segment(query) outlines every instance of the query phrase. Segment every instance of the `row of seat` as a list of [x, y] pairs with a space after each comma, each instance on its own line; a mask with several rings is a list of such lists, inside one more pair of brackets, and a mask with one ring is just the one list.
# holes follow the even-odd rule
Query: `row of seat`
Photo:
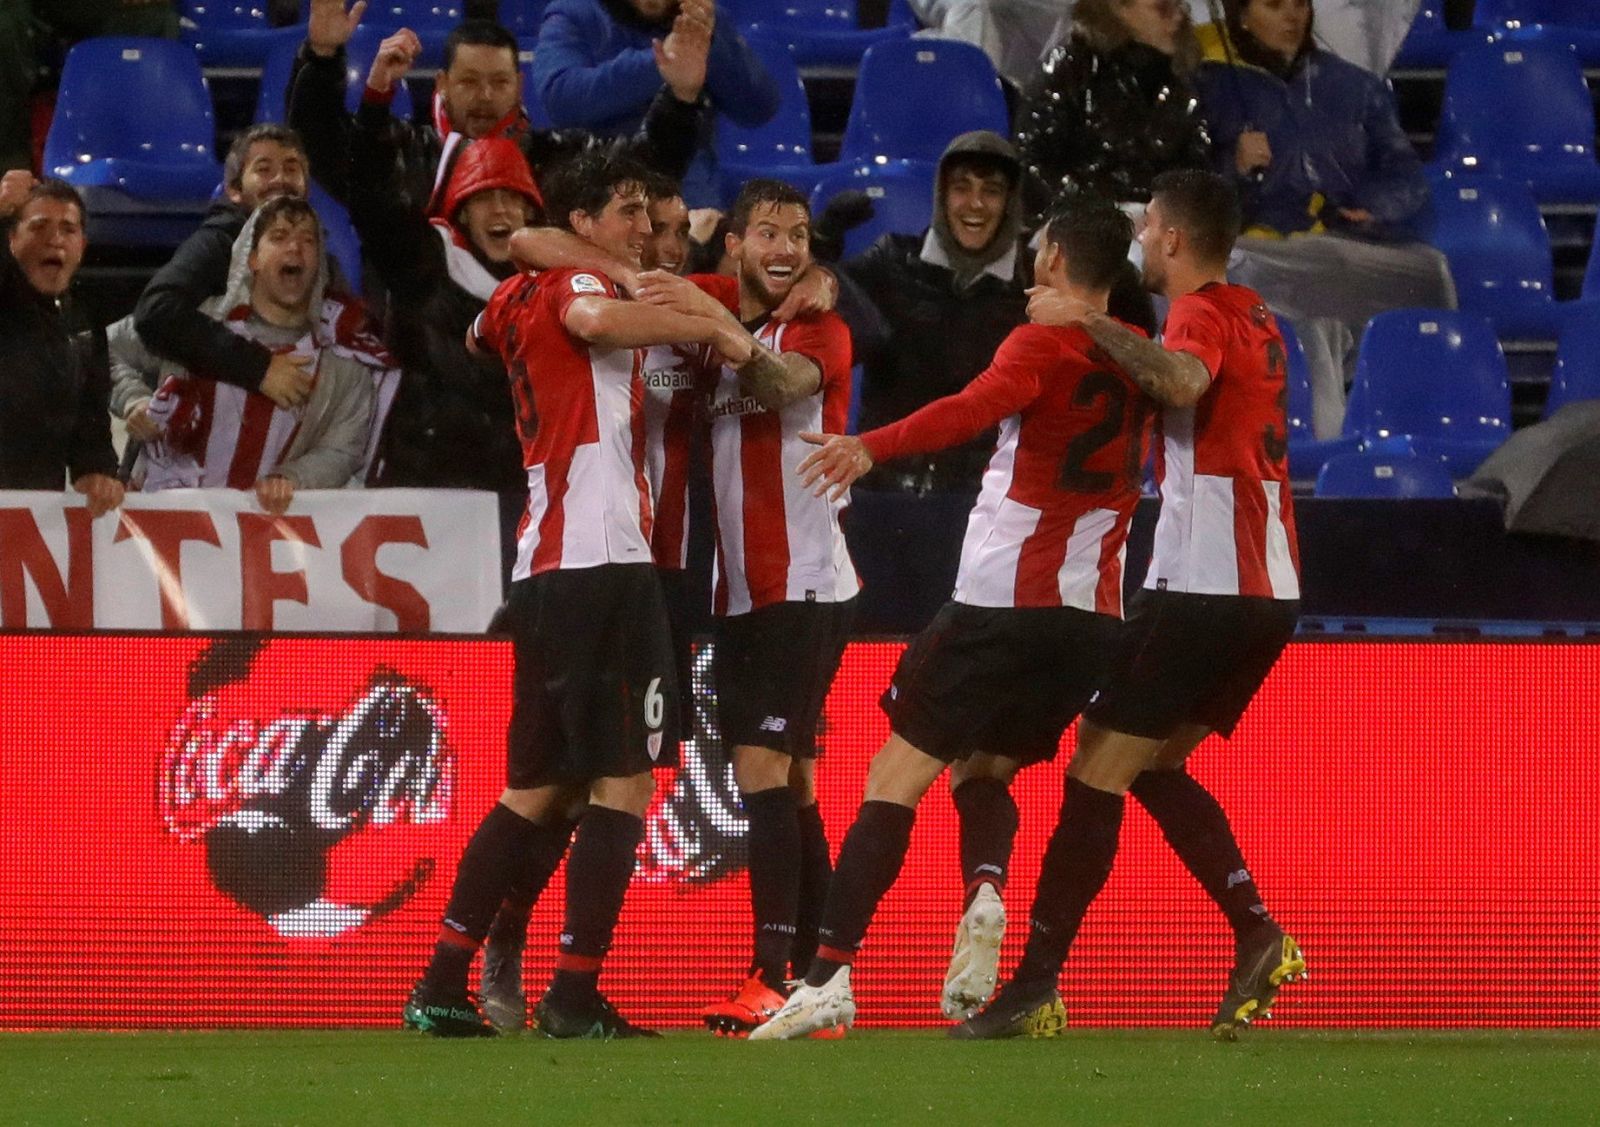
[[1559, 46], [1574, 52], [1585, 65], [1600, 65], [1600, 8], [1590, 0], [1475, 0], [1472, 30], [1454, 31], [1447, 26], [1443, 0], [1424, 0], [1393, 65], [1397, 68], [1433, 68], [1446, 66], [1460, 49], [1496, 40], [1518, 43], [1533, 42]]

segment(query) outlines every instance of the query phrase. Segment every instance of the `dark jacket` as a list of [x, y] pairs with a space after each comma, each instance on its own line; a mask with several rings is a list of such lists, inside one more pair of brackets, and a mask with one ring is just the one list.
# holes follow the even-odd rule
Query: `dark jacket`
[[[336, 200], [350, 202], [350, 145], [356, 119], [345, 111], [345, 55], [342, 47], [332, 58], [322, 58], [302, 44], [288, 88], [287, 120], [302, 136], [317, 180]], [[702, 106], [677, 101], [664, 87], [638, 118], [637, 128], [626, 131], [626, 144], [635, 157], [656, 170], [679, 179], [694, 155], [701, 128]], [[394, 117], [383, 108], [381, 141], [393, 172], [385, 171], [385, 181], [396, 184], [407, 202], [424, 208], [431, 196], [443, 142], [434, 125], [419, 126]], [[593, 135], [579, 130], [543, 131], [529, 127], [516, 136], [536, 176], [552, 162], [575, 154], [594, 142]]]
[[[1353, 233], [1400, 238], [1429, 202], [1429, 188], [1420, 160], [1400, 124], [1390, 87], [1384, 80], [1330, 52], [1314, 48], [1303, 53], [1280, 74], [1261, 67], [1207, 60], [1197, 74], [1196, 85], [1214, 144], [1215, 168], [1240, 188], [1247, 226], [1263, 227], [1284, 234], [1340, 228], [1339, 207], [1372, 212], [1374, 223]], [[1265, 131], [1272, 151], [1272, 162], [1260, 178], [1240, 176], [1234, 159], [1239, 135], [1249, 130]]]
[[212, 206], [201, 226], [178, 247], [170, 261], [155, 274], [135, 305], [134, 321], [137, 334], [150, 351], [198, 375], [257, 392], [271, 360], [270, 349], [229, 331], [226, 326], [201, 312], [199, 306], [207, 299], [225, 292], [233, 246], [250, 213], [247, 209], [223, 199]]
[[116, 475], [117, 461], [111, 439], [109, 411], [110, 380], [108, 355], [104, 330], [90, 324], [76, 308], [69, 294], [59, 302], [39, 294], [28, 282], [4, 243], [0, 243], [0, 414], [0, 489], [57, 491], [86, 473]]
[[452, 279], [442, 239], [419, 206], [405, 200], [386, 177], [393, 173], [382, 111], [363, 106], [351, 138], [351, 219], [362, 241], [364, 255], [389, 292], [384, 339], [402, 367], [401, 384], [383, 437], [381, 485], [472, 488], [522, 496], [527, 488], [508, 377], [502, 363], [476, 360], [465, 351], [465, 333], [487, 302]]
[[1210, 167], [1211, 146], [1197, 100], [1189, 84], [1174, 71], [1171, 58], [1154, 48], [1133, 41], [1109, 52], [1101, 52], [1076, 35], [1048, 56], [1039, 83], [1028, 92], [1018, 117], [1017, 142], [1025, 167], [1042, 181], [1052, 196], [1068, 189], [1093, 191], [1115, 201], [1148, 201], [1152, 178], [1169, 169]]

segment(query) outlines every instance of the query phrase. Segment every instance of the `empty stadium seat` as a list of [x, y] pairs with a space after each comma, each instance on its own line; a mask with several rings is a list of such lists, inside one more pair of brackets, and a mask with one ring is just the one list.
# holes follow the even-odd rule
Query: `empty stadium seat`
[[1594, 143], [1596, 128], [1594, 106], [1576, 56], [1568, 49], [1533, 42], [1503, 41], [1469, 47], [1455, 55], [1449, 64], [1437, 139], [1438, 163], [1447, 169], [1504, 176], [1528, 183], [1539, 203], [1592, 203], [1600, 201], [1600, 167], [1595, 158]]
[[1313, 401], [1308, 363], [1301, 343], [1291, 323], [1279, 316], [1277, 322], [1285, 343], [1286, 359], [1287, 416], [1290, 477], [1297, 481], [1312, 481], [1329, 457], [1355, 450], [1359, 440], [1340, 437], [1324, 440], [1316, 439], [1313, 425]]
[[1577, 315], [1570, 317], [1561, 337], [1544, 413], [1546, 418], [1569, 403], [1584, 400], [1600, 399], [1600, 302], [1587, 302]]
[[204, 67], [257, 67], [262, 65], [270, 52], [282, 42], [301, 42], [305, 38], [304, 10], [301, 22], [288, 27], [273, 27], [269, 24], [266, 0], [189, 0], [179, 6], [182, 40], [195, 50]]
[[1591, 243], [1590, 253], [1583, 283], [1582, 294], [1585, 299], [1600, 299], [1600, 237], [1595, 237]]
[[63, 69], [55, 114], [44, 148], [44, 172], [70, 182], [85, 195], [91, 240], [127, 245], [161, 245], [181, 240], [207, 206], [222, 173], [213, 149], [215, 129], [210, 98], [196, 53], [184, 43], [159, 39], [108, 37], [82, 41], [71, 49]]
[[[286, 118], [287, 86], [301, 39], [275, 46], [266, 58], [262, 70], [254, 121], [282, 123]], [[346, 48], [346, 107], [353, 113], [361, 99], [372, 60], [382, 39], [389, 32], [364, 26], [357, 28]], [[408, 87], [403, 83], [397, 87], [390, 112], [400, 118], [409, 120], [413, 115], [414, 103]]]
[[1461, 309], [1487, 317], [1503, 339], [1556, 339], [1564, 319], [1565, 309], [1554, 300], [1554, 276], [1550, 243], [1538, 206], [1525, 186], [1495, 176], [1436, 177], [1433, 182], [1434, 230], [1431, 242], [1448, 257]]
[[550, 0], [500, 0], [500, 22], [519, 39], [533, 39], [537, 37], [544, 10]]
[[798, 64], [806, 66], [856, 66], [865, 52], [877, 43], [906, 38], [916, 24], [903, 0], [897, 0], [891, 6], [886, 26], [879, 28], [862, 28], [859, 24], [856, 0], [746, 0], [733, 6], [747, 40], [783, 44], [791, 49]]
[[830, 199], [841, 192], [853, 189], [865, 191], [874, 204], [874, 218], [848, 232], [845, 241], [844, 258], [850, 258], [863, 252], [884, 233], [919, 234], [928, 228], [932, 216], [934, 192], [934, 167], [927, 164], [897, 161], [881, 164], [835, 167], [823, 175], [812, 192], [810, 204], [813, 215], [820, 216]]
[[1600, 6], [1592, 0], [1476, 0], [1473, 16], [1475, 26], [1511, 41], [1531, 40], [1568, 48], [1576, 52], [1581, 62], [1589, 65], [1600, 64]]
[[1407, 36], [1392, 63], [1393, 68], [1440, 68], [1446, 66], [1454, 54], [1469, 44], [1487, 42], [1492, 36], [1487, 32], [1463, 32], [1450, 30], [1446, 23], [1443, 0], [1423, 0]]
[[1466, 312], [1410, 309], [1385, 312], [1374, 317], [1363, 334], [1356, 374], [1344, 421], [1343, 436], [1367, 441], [1405, 435], [1419, 455], [1440, 459], [1455, 477], [1467, 477], [1510, 433], [1511, 403], [1506, 362], [1493, 328], [1485, 318]]
[[730, 204], [745, 180], [758, 176], [782, 180], [809, 192], [819, 176], [811, 153], [811, 120], [806, 92], [797, 67], [786, 46], [758, 39], [751, 44], [781, 92], [778, 112], [765, 125], [744, 127], [719, 114], [717, 118], [715, 145], [723, 204]]
[[992, 63], [980, 49], [964, 42], [933, 39], [910, 39], [878, 43], [862, 59], [841, 150], [841, 161], [872, 161], [882, 158], [936, 162], [952, 138], [971, 130], [988, 129], [1009, 137], [1009, 123], [1003, 90]]
[[416, 33], [422, 45], [422, 53], [418, 60], [418, 66], [436, 68], [443, 65], [443, 49], [446, 38], [465, 17], [462, 0], [376, 0], [368, 9], [362, 25], [386, 30], [386, 34], [394, 29], [405, 27]]
[[1313, 495], [1320, 497], [1390, 499], [1451, 498], [1455, 496], [1455, 486], [1450, 472], [1440, 460], [1412, 453], [1392, 453], [1372, 451], [1359, 451], [1339, 455], [1331, 459], [1323, 466], [1316, 479]]

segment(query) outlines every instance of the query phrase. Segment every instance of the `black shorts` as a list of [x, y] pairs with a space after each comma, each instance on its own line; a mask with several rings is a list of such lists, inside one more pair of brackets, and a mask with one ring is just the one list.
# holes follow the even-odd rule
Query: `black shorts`
[[1132, 599], [1127, 646], [1103, 691], [1086, 712], [1087, 718], [1103, 728], [1149, 738], [1167, 738], [1181, 725], [1200, 724], [1227, 738], [1295, 631], [1299, 601], [1252, 597], [1193, 594], [1143, 589]]
[[527, 788], [557, 783], [582, 783], [603, 777], [626, 777], [676, 763], [678, 691], [667, 615], [656, 571], [649, 564], [609, 564], [591, 568], [550, 571], [514, 583], [505, 616], [513, 639], [515, 658], [513, 709], [508, 733], [507, 780], [511, 788]]
[[716, 620], [712, 669], [717, 690], [719, 725], [723, 747], [730, 753], [738, 745], [768, 748], [799, 758], [815, 757], [817, 723], [854, 622], [855, 600], [841, 602], [784, 602]]
[[1102, 684], [1126, 627], [1118, 618], [1071, 608], [989, 608], [948, 602], [906, 649], [880, 702], [894, 732], [928, 755], [951, 763], [981, 752], [1019, 760], [1025, 765], [1049, 760], [1056, 754], [1063, 733]]
[[679, 691], [679, 736], [684, 739], [693, 733], [694, 695], [694, 624], [697, 617], [694, 599], [703, 594], [681, 569], [658, 568], [658, 576], [665, 602], [676, 678]]

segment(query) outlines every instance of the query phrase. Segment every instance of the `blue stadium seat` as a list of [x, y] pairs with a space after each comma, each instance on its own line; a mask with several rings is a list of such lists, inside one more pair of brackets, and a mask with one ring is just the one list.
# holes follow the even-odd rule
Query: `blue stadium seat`
[[1456, 54], [1449, 64], [1436, 144], [1438, 163], [1447, 169], [1499, 175], [1529, 183], [1539, 203], [1592, 203], [1600, 201], [1600, 164], [1595, 161], [1595, 110], [1577, 58], [1570, 50], [1533, 42], [1502, 41], [1468, 48]]
[[55, 115], [45, 144], [43, 165], [47, 174], [65, 179], [85, 194], [91, 239], [123, 245], [161, 245], [179, 242], [206, 208], [222, 172], [213, 151], [215, 132], [211, 101], [197, 56], [187, 44], [160, 39], [111, 37], [85, 40], [72, 48], [63, 67]]
[[1581, 62], [1587, 65], [1600, 64], [1600, 6], [1592, 0], [1476, 0], [1473, 16], [1475, 26], [1511, 41], [1535, 41], [1568, 48], [1576, 52]]
[[755, 39], [751, 44], [780, 90], [781, 98], [777, 114], [763, 126], [742, 127], [721, 114], [717, 116], [715, 145], [723, 204], [731, 204], [745, 180], [759, 176], [781, 180], [807, 191], [816, 183], [818, 172], [811, 153], [811, 119], [806, 91], [793, 58], [785, 45]]
[[964, 42], [933, 39], [908, 39], [877, 44], [862, 59], [841, 150], [841, 161], [872, 161], [882, 158], [937, 162], [950, 140], [965, 132], [987, 128], [1008, 137], [1010, 130], [1004, 94], [992, 63], [980, 49]]
[[[287, 86], [301, 39], [275, 46], [265, 59], [260, 82], [254, 122], [285, 122]], [[380, 29], [366, 27], [363, 23], [352, 36], [346, 50], [347, 65], [345, 102], [348, 110], [354, 112], [365, 88], [366, 78], [379, 45], [388, 32]], [[413, 115], [414, 103], [408, 87], [403, 83], [396, 89], [390, 112], [399, 118], [409, 120]]]
[[1440, 459], [1457, 478], [1468, 476], [1510, 433], [1511, 403], [1507, 365], [1492, 326], [1483, 318], [1470, 313], [1405, 308], [1380, 314], [1371, 319], [1362, 338], [1355, 380], [1344, 421], [1343, 435], [1365, 441], [1407, 435], [1418, 455]]
[[550, 0], [500, 0], [499, 10], [501, 23], [519, 39], [536, 39], [545, 8]]
[[834, 166], [821, 177], [811, 195], [810, 206], [814, 215], [820, 215], [830, 199], [841, 192], [852, 189], [865, 191], [874, 204], [874, 218], [848, 232], [845, 240], [844, 257], [848, 259], [864, 252], [884, 233], [919, 234], [928, 228], [932, 217], [934, 192], [934, 166], [916, 162], [896, 161], [882, 164]]
[[1437, 459], [1410, 453], [1359, 451], [1336, 456], [1325, 464], [1316, 478], [1314, 495], [1318, 497], [1385, 499], [1449, 498], [1455, 497], [1455, 486], [1449, 470]]
[[301, 22], [285, 27], [273, 27], [269, 24], [266, 0], [187, 0], [179, 6], [182, 40], [195, 50], [204, 67], [257, 67], [262, 65], [270, 52], [282, 42], [301, 42], [305, 38], [304, 9]]
[[1595, 237], [1592, 241], [1588, 262], [1583, 282], [1582, 295], [1585, 299], [1600, 299], [1600, 237]]
[[322, 225], [326, 240], [326, 251], [337, 261], [339, 268], [355, 295], [360, 296], [362, 277], [360, 242], [345, 208], [330, 196], [316, 183], [312, 181], [308, 197]]
[[1581, 314], [1570, 317], [1561, 337], [1544, 413], [1548, 417], [1567, 404], [1575, 401], [1600, 399], [1600, 301], [1582, 303]]
[[1329, 457], [1355, 450], [1359, 440], [1340, 437], [1319, 441], [1315, 436], [1313, 425], [1313, 400], [1310, 383], [1310, 371], [1302, 345], [1291, 323], [1282, 317], [1276, 317], [1285, 344], [1286, 354], [1287, 415], [1290, 476], [1295, 481], [1312, 481]]
[[1550, 242], [1536, 202], [1523, 184], [1488, 176], [1452, 176], [1433, 179], [1434, 230], [1431, 242], [1448, 257], [1461, 309], [1488, 317], [1502, 339], [1556, 339], [1564, 319], [1564, 308], [1554, 300], [1554, 277]]
[[892, 4], [886, 26], [879, 28], [862, 28], [859, 24], [856, 0], [745, 0], [734, 5], [735, 15], [747, 39], [787, 45], [793, 52], [796, 62], [803, 66], [857, 66], [867, 50], [878, 43], [908, 37], [916, 22], [902, 0]]
[[1492, 36], [1487, 32], [1462, 32], [1450, 30], [1446, 24], [1443, 0], [1423, 0], [1409, 32], [1392, 63], [1393, 68], [1433, 69], [1445, 67], [1456, 53], [1469, 44], [1487, 42]]
[[405, 27], [416, 33], [422, 45], [422, 52], [417, 65], [424, 67], [440, 67], [443, 63], [444, 41], [465, 17], [461, 0], [377, 0], [369, 6], [363, 25], [385, 30], [386, 34], [394, 29]]

